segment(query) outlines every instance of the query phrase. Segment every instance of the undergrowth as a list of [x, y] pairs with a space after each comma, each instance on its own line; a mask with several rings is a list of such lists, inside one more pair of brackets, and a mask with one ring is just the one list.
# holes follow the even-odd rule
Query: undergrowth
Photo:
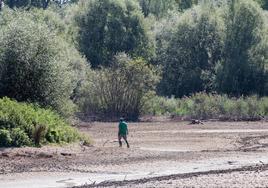
[[202, 93], [198, 93], [188, 97], [184, 97], [179, 99], [173, 98], [175, 97], [168, 98], [156, 96], [147, 101], [143, 111], [143, 115], [161, 115], [180, 116], [184, 116], [189, 118], [204, 119], [234, 120], [259, 120], [268, 115], [268, 97], [259, 97], [255, 96], [235, 98], [229, 97], [226, 95], [210, 94]]
[[86, 137], [81, 135], [77, 130], [69, 125], [66, 121], [53, 111], [48, 109], [43, 109], [38, 106], [33, 104], [23, 103], [19, 103], [6, 97], [0, 100], [0, 147], [8, 147], [35, 146], [39, 146], [43, 144], [54, 143], [68, 143], [77, 141], [81, 139], [86, 139]]

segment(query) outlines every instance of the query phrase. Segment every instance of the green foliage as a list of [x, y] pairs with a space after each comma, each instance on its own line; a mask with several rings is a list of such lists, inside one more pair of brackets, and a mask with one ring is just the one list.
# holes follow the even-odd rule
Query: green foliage
[[90, 74], [88, 81], [84, 83], [84, 87], [82, 91], [80, 91], [81, 95], [81, 104], [83, 111], [88, 114], [96, 114], [108, 118], [117, 118], [123, 116], [129, 119], [136, 120], [139, 115], [144, 102], [143, 100], [150, 92], [154, 90], [159, 78], [156, 70], [151, 66], [145, 63], [145, 61], [141, 59], [137, 59], [133, 60], [124, 54], [120, 54], [116, 56], [113, 64], [108, 68], [103, 68]]
[[29, 137], [25, 132], [26, 131], [19, 129], [21, 128], [15, 128], [10, 131], [11, 133], [11, 137], [12, 141], [11, 146], [19, 147], [24, 146], [30, 146], [32, 145], [31, 141]]
[[10, 133], [9, 131], [4, 129], [0, 129], [0, 147], [3, 147], [7, 146], [7, 147], [11, 145], [12, 141], [10, 134]]
[[176, 0], [153, 0], [155, 1], [147, 0], [138, 0], [143, 13], [145, 17], [149, 16], [151, 14], [157, 17], [158, 18], [164, 17], [168, 12], [169, 11], [173, 10], [177, 10], [178, 8], [178, 2], [177, 4]]
[[34, 7], [41, 8], [45, 9], [49, 7], [48, 6], [50, 2], [50, 0], [4, 0], [5, 4], [7, 5], [11, 8], [27, 8]]
[[259, 3], [263, 9], [268, 10], [268, 1], [266, 0], [254, 0]]
[[[240, 97], [255, 95], [262, 96], [268, 94], [268, 76], [267, 72], [268, 42], [267, 11], [268, 1], [262, 0], [209, 0], [203, 1], [189, 0], [80, 0], [60, 1], [56, 0], [3, 0], [6, 6], [0, 12], [0, 97], [8, 96], [18, 101], [31, 102], [57, 111], [63, 116], [70, 116], [76, 108], [75, 102], [79, 105], [82, 111], [88, 114], [96, 114], [106, 118], [124, 116], [136, 119], [142, 110], [156, 114], [184, 115], [193, 117], [208, 118], [214, 117], [239, 119], [257, 118], [266, 113], [268, 108], [267, 98], [249, 97]], [[56, 127], [52, 129], [41, 122], [33, 122], [29, 123], [17, 114], [11, 119], [0, 118], [0, 136], [5, 138], [6, 142], [0, 145], [38, 145], [44, 142], [66, 142], [70, 140], [62, 131]], [[144, 61], [156, 64], [157, 69], [162, 69], [162, 79], [157, 89], [158, 94], [172, 98], [152, 97], [155, 91], [155, 85], [159, 80], [159, 76], [154, 66], [149, 65]], [[229, 98], [224, 95], [206, 95], [202, 93], [194, 94], [201, 91], [212, 94], [214, 91], [238, 98]], [[86, 56], [88, 63], [80, 54], [77, 49]], [[93, 68], [99, 68], [92, 72], [89, 67], [90, 62]], [[59, 7], [73, 2], [77, 2], [69, 6]], [[20, 139], [19, 143], [14, 142], [13, 138]], [[179, 100], [174, 97], [184, 97]], [[120, 53], [127, 53], [128, 57]]]
[[88, 60], [94, 68], [100, 65], [107, 65], [111, 63], [113, 56], [120, 52], [125, 52], [134, 57], [142, 57], [148, 59], [151, 57], [153, 48], [147, 33], [147, 30], [144, 24], [144, 18], [140, 10], [138, 5], [131, 0], [93, 0], [84, 5], [86, 8], [83, 7], [77, 18], [77, 23], [79, 27], [79, 33], [78, 38], [80, 51], [84, 53]]
[[146, 101], [144, 106], [143, 109], [143, 114], [147, 115], [148, 114], [160, 116], [158, 115], [171, 115], [176, 114], [185, 115], [180, 113], [182, 112], [177, 111], [179, 105], [180, 107], [180, 102], [179, 100], [174, 98], [174, 97], [169, 98], [156, 96], [152, 97]]
[[193, 5], [198, 3], [198, 0], [138, 0], [141, 8], [145, 17], [149, 16], [151, 14], [157, 17], [158, 19], [167, 16], [168, 13], [172, 11], [182, 11], [186, 9], [191, 8]]
[[35, 127], [33, 131], [33, 138], [35, 145], [38, 145], [36, 146], [40, 145], [41, 142], [45, 135], [47, 130], [46, 131], [47, 127], [44, 125], [35, 125]]
[[3, 0], [5, 4], [11, 8], [23, 8], [27, 9], [34, 8], [38, 8], [47, 9], [49, 6], [54, 4], [55, 5], [62, 6], [64, 4], [70, 3], [77, 2], [77, 0], [43, 0]]
[[199, 119], [209, 119], [232, 120], [260, 120], [264, 116], [268, 115], [268, 97], [259, 98], [255, 96], [248, 97], [234, 98], [230, 98], [226, 95], [207, 94], [203, 93], [197, 93], [197, 94], [179, 99], [171, 98], [158, 97], [156, 96], [147, 101], [143, 109], [143, 114], [158, 115], [182, 116], [190, 118]]
[[15, 16], [6, 13], [8, 17], [6, 21], [2, 23], [0, 41], [0, 96], [7, 96], [15, 99], [19, 101], [27, 101], [37, 103], [44, 107], [51, 107], [63, 115], [67, 116], [71, 114], [74, 106], [70, 98], [80, 79], [82, 79], [86, 63], [75, 48], [71, 45], [65, 42], [60, 36], [55, 36], [60, 33], [58, 29], [56, 32], [53, 26], [58, 27], [53, 21], [46, 21], [47, 19], [37, 12], [32, 14], [27, 12], [15, 12]]
[[179, 5], [179, 9], [182, 10], [184, 10], [192, 7], [193, 5], [198, 4], [198, 0], [176, 0], [176, 1]]
[[19, 103], [15, 101], [11, 100], [7, 98], [2, 98], [4, 99], [0, 99], [0, 146], [5, 147], [13, 146], [17, 147], [24, 146], [32, 146], [34, 145], [39, 146], [40, 144], [53, 143], [67, 143], [76, 141], [81, 138], [77, 130], [71, 127], [58, 115], [52, 111], [43, 109], [35, 105], [23, 103]]
[[267, 74], [265, 69], [265, 65], [267, 61], [267, 52], [268, 48], [267, 41], [267, 34], [261, 9], [257, 4], [252, 1], [233, 1], [228, 8], [228, 14], [226, 18], [226, 31], [225, 44], [222, 62], [217, 68], [217, 77], [216, 84], [219, 92], [227, 93], [236, 96], [255, 94], [259, 94], [262, 95], [267, 92], [265, 87]]
[[10, 7], [11, 8], [13, 8], [18, 7], [16, 8], [23, 7], [27, 7], [30, 3], [32, 1], [28, 0], [4, 0], [4, 3]]
[[212, 89], [213, 78], [215, 74], [214, 71], [215, 64], [220, 60], [223, 42], [223, 28], [218, 11], [210, 7], [197, 7], [186, 12], [179, 20], [178, 23], [170, 25], [171, 28], [166, 27], [158, 33], [157, 51], [158, 53], [157, 62], [163, 66], [163, 78], [159, 86], [159, 90], [160, 94], [167, 96], [175, 95], [176, 97], [180, 97], [204, 90], [211, 91]]
[[[30, 17], [34, 22], [41, 23], [45, 24], [51, 32], [55, 33], [57, 35], [62, 37], [68, 41], [67, 30], [67, 28], [65, 24], [60, 15], [56, 12], [50, 9], [44, 10], [37, 9], [33, 9], [30, 13], [26, 12], [24, 16]], [[18, 13], [21, 14], [21, 12]], [[14, 11], [13, 14], [14, 16]]]

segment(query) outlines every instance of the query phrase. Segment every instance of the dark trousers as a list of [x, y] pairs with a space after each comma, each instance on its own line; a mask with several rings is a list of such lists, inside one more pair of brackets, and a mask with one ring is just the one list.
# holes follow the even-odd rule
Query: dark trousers
[[129, 148], [129, 144], [127, 140], [127, 135], [122, 134], [118, 134], [118, 136], [119, 146], [122, 147], [122, 143], [121, 139], [123, 138], [124, 139], [126, 143], [128, 148]]

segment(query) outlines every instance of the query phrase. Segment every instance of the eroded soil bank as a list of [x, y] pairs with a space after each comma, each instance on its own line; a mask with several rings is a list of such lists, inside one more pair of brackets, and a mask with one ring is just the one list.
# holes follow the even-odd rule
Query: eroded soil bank
[[91, 135], [95, 141], [93, 147], [82, 147], [78, 144], [59, 147], [48, 146], [40, 148], [0, 149], [0, 187], [10, 188], [37, 187], [69, 187], [88, 184], [82, 187], [116, 187], [120, 186], [125, 187], [264, 187], [268, 185], [268, 123], [264, 122], [206, 122], [202, 125], [190, 125], [186, 122], [179, 123], [173, 122], [168, 123], [161, 122], [157, 123], [129, 123], [129, 140], [131, 148], [127, 149], [125, 144], [123, 148], [118, 148], [117, 137], [117, 123], [99, 123], [85, 124], [78, 129]]

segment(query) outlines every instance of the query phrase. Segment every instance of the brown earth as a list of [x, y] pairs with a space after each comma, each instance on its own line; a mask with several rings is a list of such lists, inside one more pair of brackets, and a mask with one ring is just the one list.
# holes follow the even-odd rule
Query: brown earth
[[[84, 187], [187, 187], [268, 187], [268, 123], [264, 122], [204, 122], [204, 125], [190, 125], [186, 122], [171, 122], [167, 123], [161, 122], [153, 123], [129, 123], [129, 134], [128, 138], [131, 148], [127, 149], [125, 144], [122, 149], [118, 147], [117, 138], [117, 123], [100, 123], [84, 124], [78, 128], [82, 131], [89, 134], [94, 139], [94, 143], [92, 147], [83, 146], [76, 144], [60, 147], [48, 146], [40, 148], [28, 148], [0, 149], [0, 187], [4, 185], [14, 185], [14, 181], [21, 181], [25, 178], [34, 179], [35, 175], [41, 174], [57, 176], [57, 173], [65, 173], [67, 174], [78, 173], [88, 176], [88, 182], [80, 182], [80, 184], [87, 183]], [[77, 182], [72, 184], [65, 184], [65, 187], [77, 185]], [[19, 178], [9, 178], [15, 176]]]

